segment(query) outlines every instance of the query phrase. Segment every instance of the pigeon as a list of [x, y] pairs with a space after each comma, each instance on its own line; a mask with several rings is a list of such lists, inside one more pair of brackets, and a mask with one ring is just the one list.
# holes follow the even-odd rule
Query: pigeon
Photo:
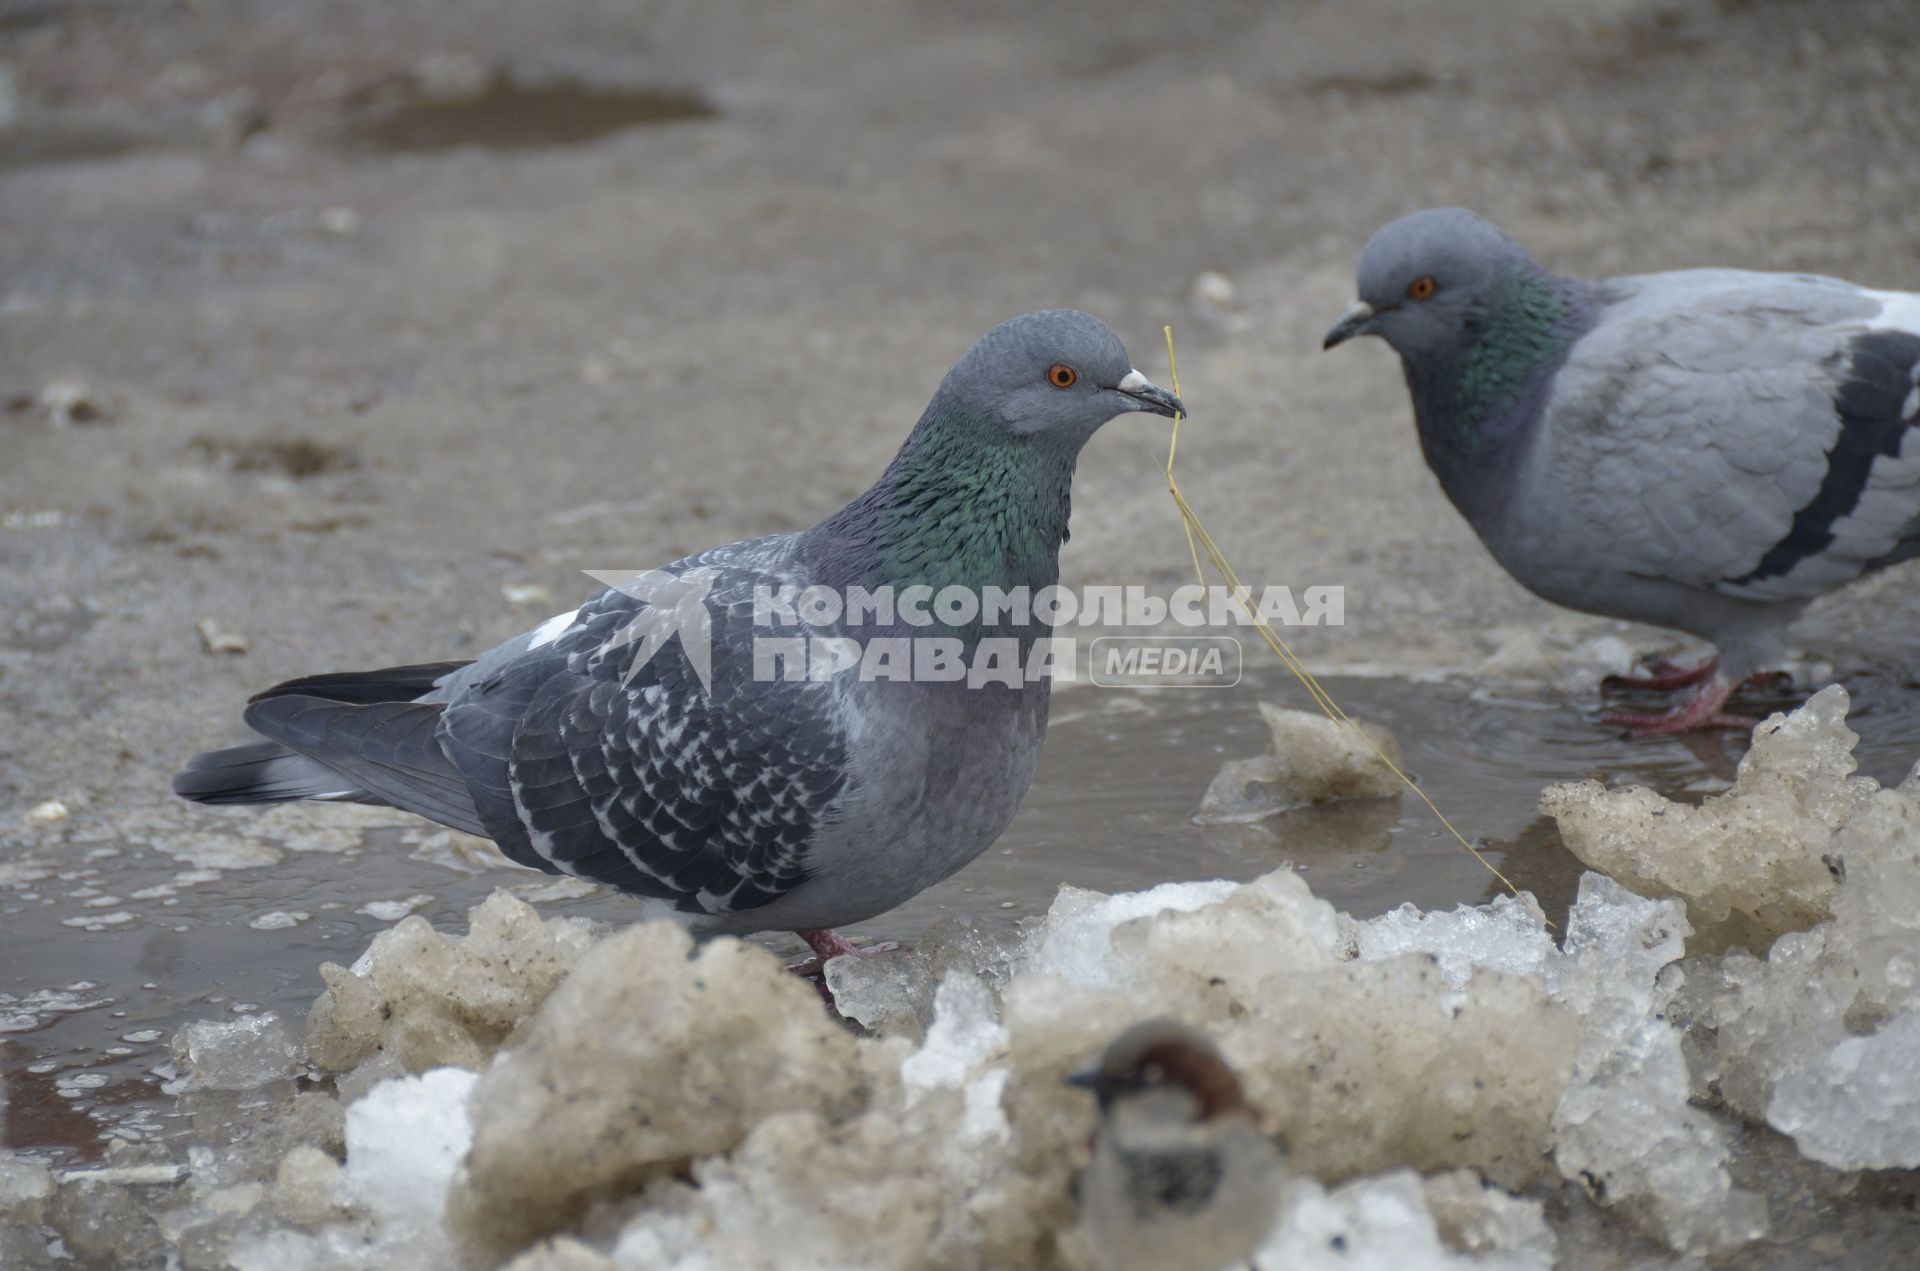
[[1101, 1116], [1091, 1159], [1076, 1184], [1083, 1232], [1106, 1271], [1209, 1271], [1247, 1261], [1263, 1243], [1277, 1221], [1285, 1157], [1278, 1143], [1262, 1131], [1235, 1075], [1206, 1037], [1172, 1020], [1156, 1019], [1134, 1025], [1111, 1042], [1096, 1066], [1067, 1080], [1094, 1092]]
[[1576, 610], [1676, 629], [1712, 643], [1717, 655], [1690, 671], [1666, 665], [1629, 687], [1695, 689], [1670, 715], [1610, 714], [1607, 719], [1647, 735], [1754, 724], [1724, 710], [1734, 691], [1783, 659], [1789, 626], [1814, 598], [1920, 553], [1920, 295], [1870, 290], [1832, 277], [1705, 268], [1588, 281], [1554, 275], [1491, 222], [1463, 208], [1415, 212], [1381, 228], [1362, 250], [1356, 301], [1324, 338], [1327, 349], [1365, 333], [1382, 337], [1400, 354], [1424, 456], [1446, 493], [1499, 563], [1535, 595]]
[[[196, 756], [173, 780], [176, 793], [203, 804], [258, 804], [310, 799], [393, 806], [495, 842], [517, 864], [598, 882], [640, 898], [643, 918], [673, 917], [700, 935], [793, 930], [821, 960], [856, 951], [831, 929], [881, 914], [957, 871], [1003, 833], [1030, 784], [1047, 724], [1050, 680], [1016, 673], [954, 678], [943, 668], [1000, 642], [1022, 656], [1052, 642], [1042, 606], [945, 604], [946, 592], [1034, 594], [1056, 584], [1077, 454], [1103, 423], [1125, 413], [1183, 414], [1181, 401], [1134, 369], [1119, 336], [1096, 318], [1064, 308], [1017, 317], [991, 330], [952, 367], [890, 465], [868, 490], [811, 529], [730, 543], [637, 575], [468, 662], [438, 662], [298, 678], [254, 696], [243, 718], [265, 741]], [[796, 597], [817, 601], [818, 626], [783, 625]], [[911, 659], [868, 667], [882, 640]], [[806, 641], [807, 658], [779, 657], [779, 644]], [[824, 598], [851, 597], [836, 618]], [[891, 614], [876, 602], [901, 597]], [[862, 660], [841, 666], [849, 646]]]

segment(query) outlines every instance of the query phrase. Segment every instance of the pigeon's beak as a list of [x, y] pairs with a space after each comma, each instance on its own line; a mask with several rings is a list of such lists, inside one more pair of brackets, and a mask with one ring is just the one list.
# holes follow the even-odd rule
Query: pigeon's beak
[[1357, 335], [1369, 333], [1369, 324], [1376, 315], [1374, 306], [1363, 300], [1356, 300], [1342, 315], [1340, 319], [1329, 331], [1323, 340], [1323, 350], [1334, 348]]
[[1156, 385], [1136, 369], [1130, 369], [1128, 374], [1113, 388], [1134, 402], [1137, 410], [1169, 417], [1187, 414], [1180, 399], [1172, 393]]

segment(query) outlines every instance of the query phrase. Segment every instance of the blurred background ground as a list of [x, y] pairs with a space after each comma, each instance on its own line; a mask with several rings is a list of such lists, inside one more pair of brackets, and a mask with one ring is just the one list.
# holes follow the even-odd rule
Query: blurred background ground
[[[1319, 353], [1367, 234], [1412, 207], [1461, 202], [1493, 216], [1560, 270], [1590, 275], [1717, 263], [1830, 272], [1881, 287], [1920, 289], [1920, 10], [1909, 0], [1197, 0], [1193, 3], [509, 0], [0, 0], [0, 885], [0, 1022], [12, 1101], [5, 1145], [83, 1153], [120, 1101], [119, 1132], [155, 1134], [165, 1034], [182, 1019], [270, 1005], [296, 1018], [319, 989], [314, 972], [411, 908], [450, 928], [492, 885], [524, 881], [393, 813], [325, 807], [227, 816], [174, 801], [165, 779], [193, 751], [237, 739], [246, 694], [298, 673], [467, 655], [571, 605], [592, 587], [580, 569], [647, 566], [729, 539], [808, 525], [873, 479], [952, 360], [988, 326], [1026, 309], [1073, 304], [1115, 324], [1148, 374], [1164, 375], [1160, 325], [1176, 325], [1192, 424], [1182, 440], [1182, 485], [1249, 582], [1346, 586], [1346, 627], [1295, 633], [1316, 669], [1409, 677], [1340, 683], [1344, 702], [1395, 727], [1435, 798], [1548, 902], [1573, 879], [1548, 823], [1532, 819], [1539, 786], [1601, 770], [1695, 797], [1726, 773], [1670, 741], [1629, 750], [1566, 703], [1591, 704], [1594, 648], [1656, 647], [1668, 637], [1562, 613], [1529, 598], [1490, 563], [1420, 461], [1394, 359], [1374, 343]], [[1180, 876], [1252, 876], [1289, 859], [1345, 908], [1477, 899], [1492, 885], [1415, 804], [1340, 807], [1204, 838], [1186, 817], [1218, 762], [1263, 745], [1251, 698], [1281, 691], [1273, 677], [1207, 711], [1085, 691], [1062, 709], [1034, 799], [995, 853], [876, 927], [902, 937], [969, 908], [1003, 925], [1043, 907], [1061, 879], [1114, 889]], [[1186, 579], [1187, 551], [1163, 484], [1164, 420], [1121, 418], [1083, 456], [1066, 581], [1170, 587]], [[1866, 768], [1893, 779], [1913, 762], [1920, 567], [1907, 566], [1833, 598], [1800, 628], [1811, 665], [1880, 675]], [[630, 907], [559, 890], [540, 897], [617, 922]], [[1497, 680], [1491, 696], [1419, 679]]]
[[[1467, 203], [1496, 218], [1557, 268], [1591, 274], [1715, 263], [1835, 272], [1875, 286], [1920, 288], [1920, 11], [1905, 0], [1559, 0], [1115, 3], [741, 2], [208, 0], [166, 4], [6, 0], [0, 12], [0, 719], [0, 790], [14, 801], [165, 799], [163, 777], [186, 753], [232, 736], [245, 692], [311, 669], [455, 656], [527, 627], [588, 591], [581, 567], [647, 566], [720, 541], [808, 524], [872, 479], [956, 354], [989, 325], [1028, 308], [1073, 304], [1113, 322], [1150, 374], [1164, 373], [1159, 326], [1176, 324], [1193, 421], [1182, 484], [1250, 580], [1347, 586], [1346, 628], [1302, 633], [1318, 665], [1522, 670], [1602, 629], [1531, 600], [1489, 563], [1420, 462], [1395, 364], [1381, 345], [1317, 352], [1369, 231], [1417, 205]], [[1157, 475], [1165, 429], [1138, 416], [1118, 421], [1088, 449], [1078, 485], [1067, 581], [1171, 584], [1186, 570], [1179, 526]], [[1802, 629], [1816, 655], [1900, 658], [1915, 648], [1913, 568], [1856, 589]], [[245, 656], [211, 653], [200, 620], [249, 643]]]

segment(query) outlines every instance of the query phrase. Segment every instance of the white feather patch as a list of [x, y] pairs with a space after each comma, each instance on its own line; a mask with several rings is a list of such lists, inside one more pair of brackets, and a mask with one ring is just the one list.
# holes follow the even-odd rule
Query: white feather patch
[[579, 612], [577, 608], [548, 619], [533, 631], [528, 647], [529, 650], [537, 649], [558, 640], [572, 628]]
[[1888, 292], [1867, 290], [1863, 293], [1881, 304], [1881, 312], [1867, 324], [1876, 329], [1893, 329], [1920, 335], [1920, 293]]

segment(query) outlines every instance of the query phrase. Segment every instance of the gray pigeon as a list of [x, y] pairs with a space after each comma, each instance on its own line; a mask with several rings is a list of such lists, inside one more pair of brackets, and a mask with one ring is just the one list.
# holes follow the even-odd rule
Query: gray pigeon
[[[466, 663], [436, 663], [296, 679], [254, 697], [244, 717], [267, 741], [197, 756], [173, 781], [177, 794], [210, 805], [328, 799], [394, 806], [496, 842], [518, 864], [598, 881], [645, 899], [644, 916], [674, 916], [698, 932], [796, 931], [822, 959], [852, 950], [831, 928], [876, 916], [956, 872], [1003, 833], [1030, 783], [1047, 723], [1050, 682], [1016, 674], [1049, 631], [1040, 611], [925, 605], [945, 588], [1037, 592], [1058, 582], [1058, 551], [1067, 537], [1070, 482], [1081, 446], [1110, 418], [1134, 411], [1173, 416], [1182, 403], [1134, 369], [1118, 336], [1098, 320], [1069, 309], [1017, 317], [988, 333], [951, 369], [890, 466], [869, 490], [813, 528], [720, 546], [640, 576]], [[942, 640], [965, 661], [992, 643], [1017, 646], [1015, 674], [945, 679], [937, 656], [887, 675], [816, 656], [824, 638], [875, 653], [874, 641], [910, 642], [913, 660]], [[867, 604], [824, 627], [775, 626], [810, 587], [838, 597], [897, 596], [892, 615]], [[806, 667], [770, 654], [773, 640], [812, 636]]]
[[1858, 577], [1920, 554], [1920, 295], [1874, 291], [1823, 276], [1702, 269], [1598, 280], [1562, 278], [1543, 268], [1501, 230], [1468, 210], [1415, 212], [1380, 229], [1361, 253], [1357, 301], [1325, 338], [1328, 349], [1362, 333], [1381, 336], [1400, 354], [1424, 454], [1446, 493], [1503, 567], [1540, 597], [1577, 610], [1678, 629], [1714, 643], [1719, 655], [1701, 667], [1626, 682], [1636, 687], [1699, 687], [1672, 715], [1609, 715], [1610, 720], [1650, 734], [1753, 723], [1722, 712], [1736, 688], [1783, 657], [1788, 627], [1811, 600]]

